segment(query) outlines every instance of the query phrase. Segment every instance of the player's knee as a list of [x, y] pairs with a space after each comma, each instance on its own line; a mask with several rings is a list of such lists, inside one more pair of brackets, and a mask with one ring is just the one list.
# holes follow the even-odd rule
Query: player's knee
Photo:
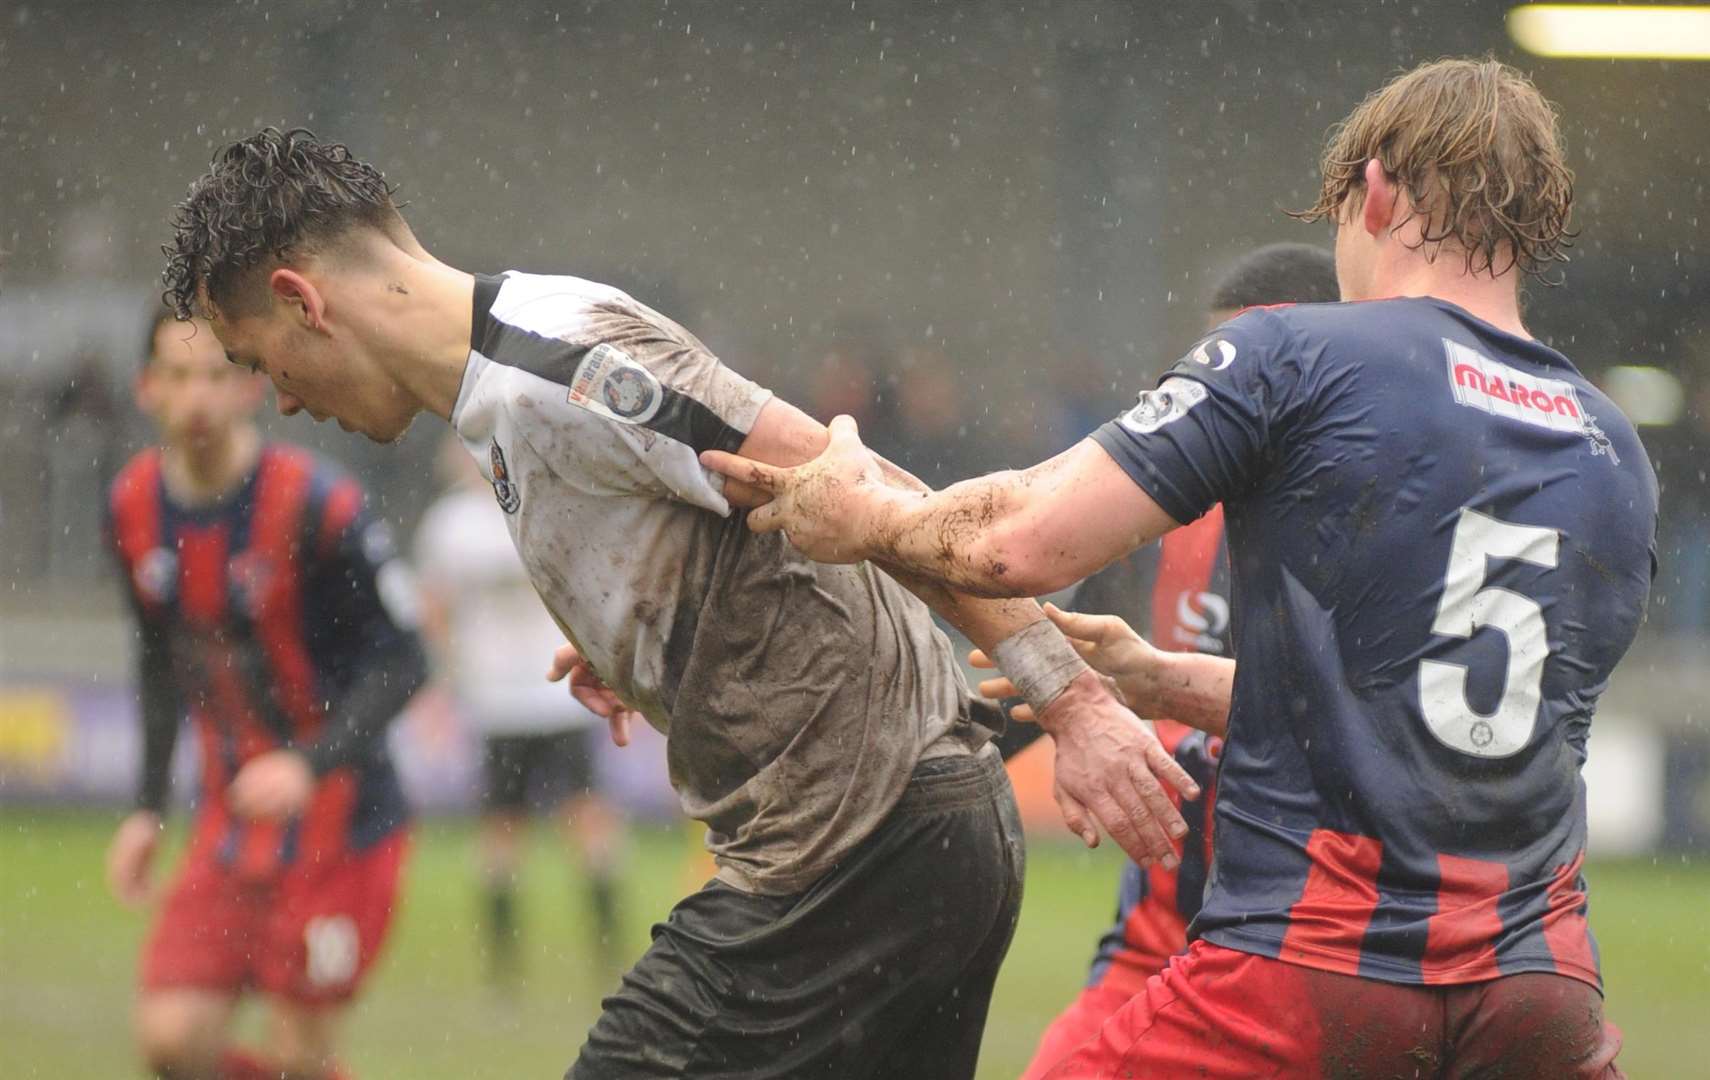
[[182, 1010], [149, 1007], [144, 1005], [137, 1010], [135, 1033], [138, 1050], [149, 1072], [162, 1080], [196, 1080], [217, 1075], [222, 1034], [203, 1020]]

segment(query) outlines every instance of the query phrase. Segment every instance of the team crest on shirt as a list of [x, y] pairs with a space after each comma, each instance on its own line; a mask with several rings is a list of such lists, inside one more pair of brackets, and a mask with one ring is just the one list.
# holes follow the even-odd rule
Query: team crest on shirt
[[490, 467], [494, 492], [499, 505], [506, 514], [515, 514], [519, 508], [521, 499], [520, 491], [510, 478], [502, 449], [494, 437], [490, 447]]
[[175, 552], [165, 547], [156, 547], [146, 552], [137, 560], [132, 573], [133, 581], [139, 594], [150, 602], [157, 604], [168, 604], [175, 596], [178, 576], [178, 560]]
[[1140, 394], [1136, 405], [1121, 417], [1120, 424], [1136, 434], [1149, 434], [1170, 423], [1179, 419], [1208, 396], [1206, 388], [1194, 380], [1178, 377], [1165, 378], [1157, 388]]
[[589, 351], [578, 365], [570, 383], [567, 401], [618, 422], [629, 424], [643, 424], [655, 416], [663, 400], [663, 389], [655, 376], [623, 351], [604, 342]]

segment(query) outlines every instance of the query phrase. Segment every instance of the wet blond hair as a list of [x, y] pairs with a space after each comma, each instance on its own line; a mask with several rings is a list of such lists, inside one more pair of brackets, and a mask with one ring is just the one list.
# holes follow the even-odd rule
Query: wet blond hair
[[1350, 193], [1363, 192], [1365, 164], [1374, 157], [1412, 202], [1412, 213], [1402, 223], [1421, 217], [1421, 244], [1434, 259], [1443, 244], [1464, 255], [1467, 271], [1498, 276], [1517, 266], [1525, 275], [1542, 280], [1552, 263], [1565, 263], [1574, 233], [1568, 226], [1573, 197], [1573, 176], [1564, 159], [1556, 111], [1524, 74], [1496, 60], [1445, 59], [1425, 64], [1396, 77], [1362, 101], [1345, 120], [1331, 128], [1321, 160], [1322, 184], [1316, 204], [1291, 216], [1310, 221], [1336, 217]]

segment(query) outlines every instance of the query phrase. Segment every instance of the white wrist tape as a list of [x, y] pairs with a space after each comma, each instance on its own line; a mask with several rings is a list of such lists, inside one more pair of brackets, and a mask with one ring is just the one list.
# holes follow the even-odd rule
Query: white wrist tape
[[1067, 640], [1048, 619], [1042, 618], [999, 642], [991, 652], [992, 660], [1014, 684], [1038, 717], [1088, 666]]

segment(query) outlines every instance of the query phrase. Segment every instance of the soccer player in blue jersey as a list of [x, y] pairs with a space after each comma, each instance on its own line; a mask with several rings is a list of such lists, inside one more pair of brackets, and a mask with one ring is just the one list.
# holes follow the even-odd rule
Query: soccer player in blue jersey
[[[159, 906], [140, 966], [135, 1025], [141, 1054], [154, 1074], [178, 1080], [336, 1079], [349, 1076], [332, 1061], [339, 1023], [385, 940], [408, 843], [408, 813], [384, 743], [386, 727], [426, 678], [426, 660], [399, 600], [409, 594], [383, 524], [370, 517], [356, 481], [303, 449], [263, 439], [252, 418], [264, 390], [259, 380], [229, 364], [206, 322], [183, 323], [163, 308], [150, 326], [148, 359], [138, 382], [138, 401], [158, 427], [161, 444], [138, 453], [116, 478], [110, 495], [108, 528], [135, 618], [143, 756], [136, 808], [120, 825], [108, 853], [108, 882], [121, 901], [137, 906], [157, 900], [151, 876], [168, 802], [173, 749], [186, 718], [198, 737], [200, 789], [189, 848]], [[268, 1044], [259, 1056], [230, 1044], [235, 1010], [245, 993], [256, 993], [268, 1007]]]
[[[1227, 737], [1219, 777], [1213, 880], [1187, 950], [1049, 1076], [1617, 1076], [1618, 1035], [1603, 1017], [1598, 959], [1586, 921], [1583, 757], [1595, 703], [1638, 628], [1653, 575], [1657, 482], [1631, 423], [1559, 352], [1534, 339], [1521, 318], [1519, 284], [1563, 257], [1572, 193], [1553, 110], [1523, 75], [1495, 61], [1443, 60], [1406, 72], [1367, 98], [1329, 138], [1319, 201], [1305, 216], [1334, 218], [1343, 303], [1249, 311], [1202, 340], [1129, 410], [1070, 451], [1024, 472], [995, 474], [926, 495], [889, 486], [845, 417], [817, 461], [787, 471], [710, 452], [706, 464], [773, 496], [748, 523], [785, 534], [805, 552], [829, 560], [877, 559], [975, 593], [1022, 596], [1054, 590], [1223, 503], [1234, 578], [1234, 661], [1151, 651], [1138, 638], [1102, 644], [1127, 649], [1119, 683], [1137, 712], [1174, 717]], [[1076, 669], [1070, 661], [1023, 690], [1041, 706]]]

